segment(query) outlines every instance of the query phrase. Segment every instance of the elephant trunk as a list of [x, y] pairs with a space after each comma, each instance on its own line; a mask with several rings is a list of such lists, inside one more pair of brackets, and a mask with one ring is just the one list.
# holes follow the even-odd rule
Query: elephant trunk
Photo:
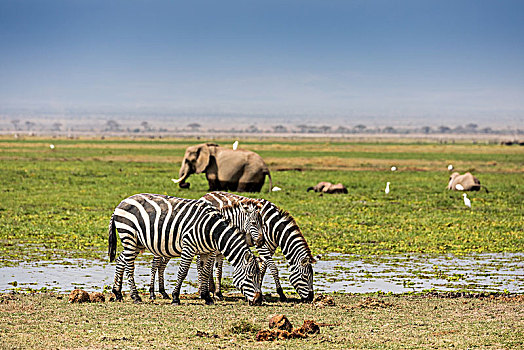
[[180, 170], [178, 179], [172, 179], [172, 180], [175, 184], [179, 184], [180, 188], [187, 188], [189, 184], [186, 184], [185, 181], [189, 176], [190, 175], [190, 171], [189, 171], [183, 167]]

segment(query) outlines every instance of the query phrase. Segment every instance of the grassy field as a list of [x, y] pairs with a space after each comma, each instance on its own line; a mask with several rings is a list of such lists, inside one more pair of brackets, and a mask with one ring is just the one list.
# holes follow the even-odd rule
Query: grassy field
[[[334, 295], [335, 305], [322, 307], [316, 305], [282, 303], [273, 301], [261, 307], [251, 307], [234, 296], [213, 306], [204, 306], [200, 300], [185, 299], [180, 306], [173, 306], [162, 300], [152, 303], [134, 304], [129, 300], [123, 303], [68, 304], [66, 295], [44, 294], [0, 295], [0, 341], [2, 349], [173, 349], [231, 349], [235, 348], [278, 349], [425, 349], [439, 348], [472, 349], [521, 349], [524, 345], [524, 300], [522, 296], [514, 297], [501, 296], [488, 298], [447, 298], [416, 296], [390, 296]], [[305, 339], [280, 340], [272, 342], [257, 342], [254, 337], [259, 330], [268, 328], [268, 317], [283, 313], [297, 329], [307, 319], [322, 324], [320, 332]]]
[[[262, 155], [272, 171], [273, 183], [284, 191], [268, 193], [267, 180], [262, 193], [251, 196], [267, 198], [290, 212], [296, 219], [315, 254], [338, 252], [352, 254], [444, 253], [463, 254], [473, 252], [524, 252], [523, 218], [524, 214], [524, 148], [516, 146], [422, 143], [357, 143], [276, 140], [272, 141], [242, 141], [241, 147], [255, 151]], [[207, 182], [203, 174], [190, 176], [191, 190], [180, 189], [169, 180], [176, 176], [186, 146], [203, 141], [191, 140], [110, 140], [88, 139], [78, 140], [29, 138], [16, 140], [5, 138], [0, 140], [0, 264], [6, 265], [29, 259], [51, 259], [59, 255], [106, 259], [100, 252], [107, 248], [107, 224], [114, 207], [127, 196], [143, 192], [167, 194], [187, 198], [198, 198], [207, 192]], [[473, 171], [490, 191], [471, 192], [472, 210], [464, 206], [461, 193], [446, 190], [449, 162], [459, 171]], [[305, 190], [319, 181], [341, 182], [350, 190], [348, 195], [321, 195]], [[383, 190], [387, 181], [391, 181], [391, 193], [386, 196]], [[226, 140], [219, 143], [229, 145], [232, 141]], [[389, 171], [394, 164], [399, 171]], [[51, 143], [57, 147], [53, 150], [48, 147]]]

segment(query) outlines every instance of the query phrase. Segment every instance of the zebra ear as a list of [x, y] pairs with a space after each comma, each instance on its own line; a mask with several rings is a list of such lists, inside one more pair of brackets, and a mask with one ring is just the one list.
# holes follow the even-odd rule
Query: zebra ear
[[251, 252], [250, 251], [246, 251], [244, 254], [243, 259], [245, 263], [246, 264], [250, 264], [253, 258], [253, 256]]
[[306, 257], [304, 258], [300, 261], [300, 264], [305, 267], [306, 266], [309, 264], [312, 264], [316, 262], [316, 260], [310, 257]]

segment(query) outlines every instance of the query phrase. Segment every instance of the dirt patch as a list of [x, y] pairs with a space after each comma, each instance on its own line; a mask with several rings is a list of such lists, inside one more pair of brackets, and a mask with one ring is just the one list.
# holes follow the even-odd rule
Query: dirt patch
[[79, 289], [75, 289], [70, 293], [69, 298], [69, 303], [77, 303], [90, 302], [90, 298], [89, 293], [83, 290]]
[[90, 302], [95, 303], [101, 303], [105, 302], [105, 297], [102, 293], [98, 292], [94, 292], [89, 295], [90, 299]]
[[394, 304], [387, 302], [384, 301], [379, 299], [368, 297], [354, 305], [343, 305], [342, 308], [345, 309], [349, 310], [356, 309], [364, 309], [381, 308], [385, 308], [392, 307], [395, 305]]
[[323, 308], [327, 306], [335, 306], [335, 302], [332, 296], [321, 294], [314, 298], [313, 304], [314, 306], [319, 308]]
[[260, 330], [256, 335], [256, 341], [269, 341], [291, 339], [304, 339], [308, 337], [308, 335], [320, 333], [320, 324], [319, 324], [312, 320], [305, 320], [302, 326], [294, 329], [291, 323], [285, 315], [282, 314], [271, 317], [269, 321], [269, 329]]

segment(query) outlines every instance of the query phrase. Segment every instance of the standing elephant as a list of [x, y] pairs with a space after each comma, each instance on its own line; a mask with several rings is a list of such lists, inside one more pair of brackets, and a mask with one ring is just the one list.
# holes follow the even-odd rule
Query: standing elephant
[[481, 186], [480, 181], [474, 176], [471, 173], [467, 172], [461, 176], [457, 171], [451, 174], [447, 188], [449, 190], [472, 191], [479, 191], [483, 187], [488, 192], [487, 188], [484, 186]]
[[265, 180], [265, 176], [268, 175], [270, 188], [271, 192], [272, 180], [268, 167], [260, 156], [253, 152], [245, 150], [235, 150], [223, 147], [213, 143], [204, 143], [187, 148], [181, 166], [178, 179], [172, 179], [182, 188], [188, 188], [190, 183], [184, 183], [190, 175], [194, 173], [198, 174], [204, 172], [208, 181], [210, 191], [260, 192]]

